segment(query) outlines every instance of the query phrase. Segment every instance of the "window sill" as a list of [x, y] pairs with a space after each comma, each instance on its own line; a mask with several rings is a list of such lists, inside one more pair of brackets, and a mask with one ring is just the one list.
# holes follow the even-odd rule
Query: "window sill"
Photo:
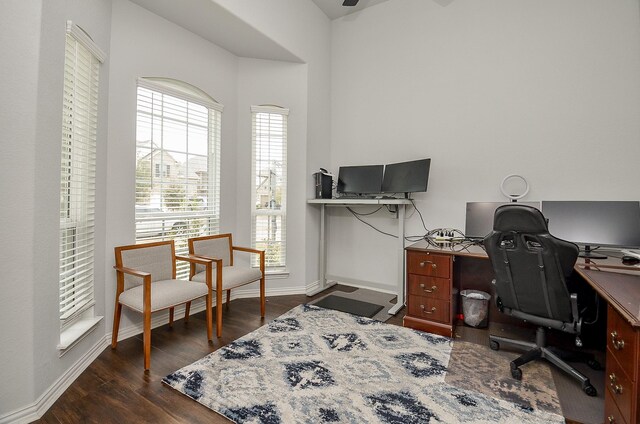
[[97, 316], [79, 320], [62, 331], [60, 335], [60, 342], [57, 346], [57, 348], [60, 352], [60, 356], [64, 355], [67, 351], [93, 330], [96, 326], [103, 318], [102, 316]]
[[277, 270], [269, 271], [270, 270], [265, 271], [265, 278], [268, 279], [284, 279], [289, 277], [289, 271], [286, 269], [279, 269], [281, 270]]

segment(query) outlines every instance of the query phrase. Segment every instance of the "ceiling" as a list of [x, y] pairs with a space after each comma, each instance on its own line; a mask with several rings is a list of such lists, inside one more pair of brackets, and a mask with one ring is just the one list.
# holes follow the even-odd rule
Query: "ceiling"
[[366, 8], [383, 2], [388, 0], [360, 0], [356, 6], [342, 6], [343, 0], [311, 0], [332, 20]]

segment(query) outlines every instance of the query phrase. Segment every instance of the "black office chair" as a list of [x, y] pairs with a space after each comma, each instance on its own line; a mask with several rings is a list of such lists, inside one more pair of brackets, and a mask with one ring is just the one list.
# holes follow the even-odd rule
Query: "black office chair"
[[596, 390], [591, 384], [588, 378], [561, 359], [560, 355], [550, 348], [546, 347], [546, 327], [576, 335], [576, 345], [581, 346], [580, 335], [583, 318], [579, 314], [577, 293], [569, 293], [566, 281], [572, 271], [578, 256], [579, 249], [575, 244], [555, 238], [548, 232], [546, 220], [538, 209], [518, 204], [510, 204], [499, 207], [495, 212], [493, 231], [485, 237], [483, 242], [494, 269], [497, 306], [501, 312], [534, 324], [538, 325], [535, 343], [490, 335], [490, 346], [494, 351], [504, 347], [526, 352], [510, 364], [512, 376], [519, 381], [522, 377], [522, 371], [519, 367], [535, 359], [544, 358], [581, 382], [583, 391], [590, 396], [596, 396]]

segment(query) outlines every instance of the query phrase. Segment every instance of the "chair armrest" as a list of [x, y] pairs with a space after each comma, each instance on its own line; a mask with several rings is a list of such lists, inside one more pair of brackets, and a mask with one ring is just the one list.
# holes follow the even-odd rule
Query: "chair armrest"
[[265, 251], [251, 248], [236, 246], [232, 246], [233, 250], [251, 253], [258, 254], [259, 256], [260, 269], [264, 279], [265, 271]]
[[143, 279], [151, 276], [151, 274], [143, 271], [139, 271], [131, 268], [114, 266], [114, 269], [118, 272], [120, 272], [138, 277]]
[[206, 262], [197, 262], [205, 265], [210, 262], [215, 262], [217, 267], [218, 265], [222, 266], [222, 259], [201, 255], [190, 254], [189, 257], [196, 258], [198, 258], [203, 260]]
[[265, 251], [251, 248], [237, 246], [233, 246], [232, 249], [234, 250], [246, 252], [251, 253], [259, 254], [263, 255]]
[[176, 259], [192, 263], [194, 263], [207, 266], [206, 265], [216, 261], [216, 259], [190, 254], [187, 256], [180, 256], [176, 255]]

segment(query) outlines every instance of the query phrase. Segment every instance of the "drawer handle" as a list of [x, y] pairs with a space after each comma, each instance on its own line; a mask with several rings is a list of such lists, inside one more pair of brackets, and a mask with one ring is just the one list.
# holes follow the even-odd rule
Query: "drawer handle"
[[435, 285], [432, 286], [431, 289], [426, 289], [424, 284], [420, 284], [420, 286], [423, 290], [424, 292], [428, 293], [432, 293], [437, 290], [437, 286]]
[[616, 350], [620, 350], [624, 349], [625, 343], [623, 339], [618, 339], [618, 335], [617, 331], [613, 331], [611, 334], [611, 341], [613, 345], [613, 346]]
[[421, 308], [423, 313], [426, 314], [432, 314], [436, 311], [436, 307], [432, 307], [430, 311], [425, 310], [425, 306], [424, 305], [420, 305], [420, 309]]
[[609, 375], [610, 382], [610, 386], [614, 393], [617, 394], [622, 394], [623, 390], [623, 388], [621, 385], [617, 384], [617, 377], [614, 372]]
[[608, 423], [611, 424], [615, 424], [616, 422], [615, 417], [612, 415], [611, 415], [607, 417]]
[[420, 267], [425, 267], [426, 264], [431, 264], [431, 267], [434, 269], [438, 268], [437, 267], [437, 265], [431, 261], [425, 260], [426, 261], [421, 261], [419, 264]]

